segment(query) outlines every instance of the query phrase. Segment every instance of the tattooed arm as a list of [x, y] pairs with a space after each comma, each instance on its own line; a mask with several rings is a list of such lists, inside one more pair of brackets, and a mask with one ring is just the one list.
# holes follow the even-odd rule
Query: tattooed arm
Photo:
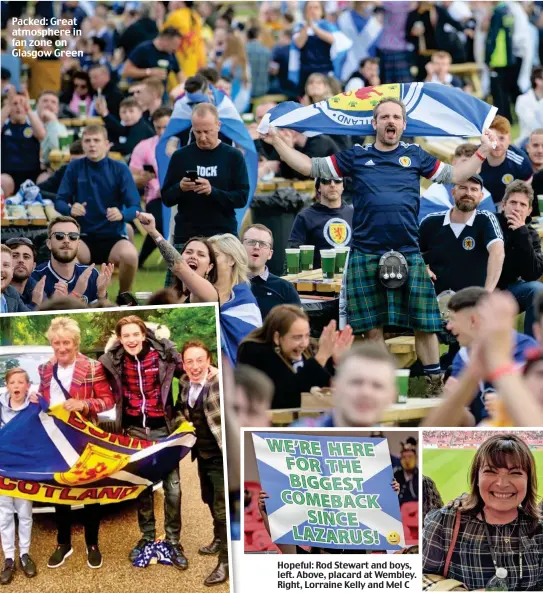
[[213, 285], [206, 279], [201, 277], [187, 265], [182, 256], [156, 229], [155, 220], [151, 214], [138, 212], [137, 217], [140, 222], [149, 235], [155, 242], [159, 250], [171, 271], [182, 281], [184, 285], [191, 293], [191, 301], [193, 296], [199, 302], [217, 302], [219, 299], [217, 291]]

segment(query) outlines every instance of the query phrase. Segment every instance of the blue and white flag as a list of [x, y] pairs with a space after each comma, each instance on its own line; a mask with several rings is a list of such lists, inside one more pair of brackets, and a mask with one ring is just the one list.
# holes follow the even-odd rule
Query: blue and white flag
[[[223, 93], [211, 86], [213, 104], [217, 107], [221, 124], [220, 132], [233, 141], [236, 147], [243, 151], [247, 166], [250, 188], [249, 197], [246, 207], [236, 210], [236, 218], [238, 222], [238, 230], [255, 192], [258, 181], [258, 156], [254, 142], [230, 98]], [[156, 154], [160, 184], [162, 188], [167, 171], [170, 158], [166, 153], [166, 147], [169, 139], [190, 128], [193, 105], [204, 102], [210, 102], [209, 97], [204, 93], [185, 94], [176, 102], [174, 108], [172, 116], [168, 125], [156, 148]], [[163, 234], [165, 238], [169, 236], [171, 209], [163, 206]]]
[[[424, 217], [429, 214], [442, 212], [451, 209], [455, 204], [451, 191], [454, 186], [451, 183], [446, 185], [433, 183], [421, 197], [419, 215], [418, 219], [420, 223]], [[496, 207], [489, 191], [483, 187], [483, 197], [476, 210], [485, 210], [496, 213]]]
[[40, 404], [30, 404], [0, 430], [0, 495], [22, 498], [53, 504], [75, 504], [112, 503], [137, 498], [145, 489], [162, 480], [163, 476], [173, 469], [190, 450], [196, 440], [193, 426], [185, 422], [168, 437], [159, 441], [147, 441], [133, 437], [109, 433], [85, 420], [80, 414], [66, 411], [61, 404], [50, 409], [44, 399], [40, 399]]
[[262, 316], [256, 300], [248, 284], [241, 283], [234, 286], [233, 290], [234, 296], [220, 307], [220, 325], [221, 345], [222, 351], [227, 357], [232, 366], [236, 366], [237, 356], [237, 352], [239, 345], [248, 334], [255, 329], [262, 326]]
[[266, 505], [272, 541], [277, 544], [310, 545], [325, 548], [381, 550], [400, 550], [405, 544], [398, 496], [392, 487], [393, 473], [387, 439], [381, 438], [326, 436], [256, 432], [252, 434], [262, 489], [269, 495]]
[[349, 38], [353, 40], [353, 44], [348, 52], [343, 66], [341, 80], [345, 81], [350, 77], [352, 73], [358, 70], [361, 60], [370, 57], [375, 57], [377, 52], [377, 46], [382, 32], [383, 26], [379, 20], [373, 14], [369, 18], [359, 15], [355, 10], [346, 10], [341, 13], [338, 19], [337, 23], [341, 31]]
[[270, 125], [280, 128], [289, 128], [310, 136], [322, 134], [345, 135], [376, 135], [372, 126], [373, 108], [382, 98], [389, 97], [400, 100], [404, 103], [407, 115], [407, 125], [404, 135], [409, 137], [422, 136], [452, 136], [467, 137], [480, 136], [489, 127], [497, 112], [496, 108], [458, 89], [435, 83], [404, 83], [367, 87], [354, 91], [345, 92], [313, 105], [301, 107], [297, 102], [285, 102], [272, 109], [264, 117], [258, 128], [259, 132], [266, 134]]
[[[319, 28], [333, 35], [334, 40], [330, 50], [330, 57], [332, 64], [335, 78], [341, 79], [344, 65], [348, 52], [352, 46], [352, 41], [335, 25], [324, 19], [316, 23]], [[300, 80], [301, 58], [301, 51], [292, 40], [289, 52], [288, 78], [293, 84], [298, 85]], [[293, 38], [302, 28], [304, 24], [300, 23], [293, 29]], [[308, 36], [315, 36], [314, 30], [308, 27], [307, 32]]]

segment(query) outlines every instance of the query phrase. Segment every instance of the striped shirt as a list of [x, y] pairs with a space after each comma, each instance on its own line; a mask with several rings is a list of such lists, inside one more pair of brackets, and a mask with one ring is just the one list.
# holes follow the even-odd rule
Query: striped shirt
[[[490, 538], [496, 557], [498, 567], [507, 569], [508, 590], [513, 591], [528, 590], [535, 591], [543, 589], [543, 572], [541, 565], [543, 558], [543, 525], [540, 521], [534, 532], [532, 519], [520, 510], [518, 519], [506, 525], [489, 525]], [[469, 590], [483, 590], [488, 582], [496, 574], [483, 522], [475, 513], [466, 512], [461, 515], [460, 529], [453, 553], [447, 577], [458, 580], [466, 585]], [[423, 574], [443, 574], [446, 558], [452, 538], [456, 515], [456, 510], [444, 508], [429, 513], [424, 521], [423, 538]]]

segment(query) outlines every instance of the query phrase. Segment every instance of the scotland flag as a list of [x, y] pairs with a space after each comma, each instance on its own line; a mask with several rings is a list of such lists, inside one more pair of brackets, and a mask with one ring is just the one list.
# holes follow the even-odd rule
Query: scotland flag
[[[254, 142], [251, 138], [240, 116], [230, 98], [223, 93], [211, 86], [213, 104], [218, 108], [221, 125], [221, 132], [235, 143], [234, 144], [244, 152], [245, 160], [247, 165], [250, 188], [249, 198], [246, 206], [242, 209], [235, 210], [238, 223], [238, 229], [249, 206], [257, 186], [258, 178], [258, 156]], [[191, 127], [192, 106], [197, 103], [210, 102], [209, 96], [196, 92], [194, 95], [186, 94], [176, 102], [170, 121], [156, 148], [156, 153], [159, 175], [160, 185], [164, 184], [170, 158], [166, 153], [166, 147], [169, 139]], [[171, 209], [163, 206], [163, 234], [165, 238], [169, 236]]]
[[137, 498], [142, 491], [161, 480], [163, 476], [174, 468], [195, 443], [194, 428], [186, 422], [167, 438], [159, 441], [147, 441], [131, 437], [109, 433], [90, 423], [77, 413], [69, 412], [60, 405], [50, 408], [48, 412], [39, 406], [46, 403], [41, 400], [40, 405], [31, 404], [0, 430], [0, 494], [54, 504], [75, 504], [110, 503]]
[[400, 100], [404, 103], [407, 115], [407, 125], [404, 136], [452, 136], [467, 137], [480, 136], [484, 129], [488, 128], [497, 112], [496, 108], [458, 89], [435, 83], [404, 83], [367, 87], [354, 91], [345, 92], [313, 105], [302, 107], [296, 102], [285, 102], [279, 105], [266, 114], [259, 126], [258, 131], [265, 134], [271, 125], [280, 128], [289, 128], [310, 136], [322, 134], [353, 135], [375, 135], [372, 125], [373, 108], [382, 98], [389, 97]]
[[[343, 69], [347, 54], [352, 45], [352, 40], [339, 30], [337, 26], [324, 19], [316, 23], [319, 28], [333, 35], [334, 41], [330, 50], [330, 55], [335, 77], [341, 79]], [[293, 84], [298, 85], [300, 77], [301, 57], [301, 51], [292, 40], [289, 52], [288, 78]], [[301, 23], [296, 25], [293, 31], [293, 39], [303, 26]], [[314, 36], [315, 32], [309, 27], [307, 31], [308, 36]]]
[[339, 17], [337, 22], [340, 29], [347, 37], [353, 40], [353, 44], [346, 57], [342, 72], [342, 81], [347, 80], [352, 73], [358, 70], [361, 60], [370, 57], [376, 57], [377, 45], [381, 35], [383, 26], [377, 18], [373, 15], [368, 18], [363, 17], [353, 10], [345, 10]]
[[266, 503], [272, 542], [280, 544], [312, 545], [325, 548], [383, 550], [398, 550], [405, 546], [404, 534], [398, 497], [392, 487], [393, 476], [388, 441], [383, 438], [324, 436], [257, 432], [252, 435], [262, 488], [269, 496]]
[[245, 283], [241, 283], [234, 286], [233, 290], [234, 296], [220, 307], [221, 348], [232, 366], [236, 365], [238, 347], [241, 342], [251, 331], [262, 326], [262, 318], [261, 313], [254, 296], [249, 286]]

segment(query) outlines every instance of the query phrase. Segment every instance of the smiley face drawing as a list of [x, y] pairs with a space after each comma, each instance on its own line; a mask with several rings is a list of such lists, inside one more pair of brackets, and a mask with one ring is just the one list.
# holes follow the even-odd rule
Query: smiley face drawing
[[392, 545], [399, 545], [400, 541], [400, 537], [399, 533], [392, 531], [393, 532], [389, 532], [386, 538], [387, 542]]

